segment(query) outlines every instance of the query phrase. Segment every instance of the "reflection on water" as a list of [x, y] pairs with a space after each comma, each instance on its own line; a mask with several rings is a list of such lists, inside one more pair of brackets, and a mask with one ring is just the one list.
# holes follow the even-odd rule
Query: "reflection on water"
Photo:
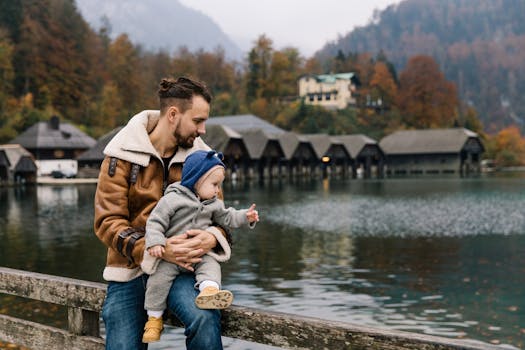
[[[510, 347], [523, 347], [525, 332], [525, 301], [522, 296], [525, 283], [525, 214], [523, 200], [525, 196], [525, 180], [518, 178], [496, 179], [441, 179], [365, 181], [307, 181], [290, 184], [285, 182], [226, 185], [227, 205], [246, 207], [256, 202], [262, 219], [255, 229], [234, 231], [233, 260], [223, 265], [223, 284], [234, 292], [236, 304], [361, 324], [452, 337], [476, 339]], [[92, 233], [94, 185], [77, 186], [0, 189], [0, 265], [90, 280], [100, 281], [105, 258], [105, 249]], [[181, 331], [171, 331], [151, 349], [169, 349], [171, 344], [184, 342]], [[226, 339], [227, 349], [265, 349], [270, 348], [239, 341]]]

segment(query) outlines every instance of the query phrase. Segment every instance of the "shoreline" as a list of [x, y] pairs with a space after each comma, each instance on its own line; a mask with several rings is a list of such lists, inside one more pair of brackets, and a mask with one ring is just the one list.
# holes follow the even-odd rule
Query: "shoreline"
[[98, 182], [98, 178], [55, 178], [47, 176], [43, 176], [41, 177], [37, 177], [36, 184], [39, 185], [50, 185], [48, 184], [57, 185], [83, 184], [97, 183]]

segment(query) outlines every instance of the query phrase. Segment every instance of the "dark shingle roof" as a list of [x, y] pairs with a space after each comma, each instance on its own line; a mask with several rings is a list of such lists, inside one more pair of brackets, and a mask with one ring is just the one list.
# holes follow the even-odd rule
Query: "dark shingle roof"
[[0, 149], [0, 167], [10, 168], [10, 163], [6, 153], [4, 150]]
[[53, 149], [57, 148], [68, 149], [87, 149], [95, 145], [96, 141], [86, 134], [68, 123], [59, 123], [58, 128], [53, 128], [50, 122], [38, 122], [30, 127], [8, 143], [21, 145], [27, 149]]
[[37, 167], [31, 156], [24, 155], [20, 157], [20, 158], [14, 169], [15, 172], [37, 173]]
[[270, 134], [266, 132], [262, 129], [248, 129], [240, 132], [243, 138], [248, 154], [251, 159], [260, 159], [262, 156], [267, 144], [272, 140], [277, 140], [277, 136], [274, 134]]
[[242, 135], [225, 125], [215, 125], [206, 125], [206, 133], [200, 137], [213, 149], [220, 152], [224, 152], [228, 144], [231, 139], [235, 139], [242, 140]]
[[7, 157], [9, 161], [9, 169], [17, 171], [35, 171], [36, 173], [37, 168], [32, 157], [31, 153], [24, 148], [20, 145], [16, 144], [6, 144], [0, 145], [0, 149], [4, 152]]
[[379, 144], [382, 150], [387, 154], [410, 154], [433, 153], [459, 153], [469, 138], [478, 138], [478, 134], [467, 129], [461, 128], [451, 128], [449, 129], [406, 130], [395, 132], [383, 138]]
[[355, 159], [366, 145], [377, 145], [377, 141], [367, 136], [360, 134], [354, 134], [350, 135], [337, 135], [336, 138], [340, 140], [344, 145], [351, 157]]
[[102, 136], [97, 140], [95, 145], [77, 157], [77, 160], [88, 161], [103, 161], [104, 157], [103, 151], [106, 146], [111, 140], [123, 127], [121, 126], [114, 129], [108, 133]]
[[326, 153], [329, 149], [332, 144], [332, 137], [326, 134], [303, 134], [302, 136], [311, 143], [314, 150], [318, 159], [321, 159]]
[[254, 115], [236, 115], [234, 116], [222, 116], [212, 117], [207, 120], [206, 125], [223, 125], [227, 126], [236, 131], [240, 132], [248, 130], [260, 129], [269, 134], [281, 134], [286, 131]]
[[295, 133], [291, 132], [287, 132], [280, 135], [279, 136], [279, 142], [283, 150], [285, 158], [288, 160], [292, 158], [293, 155], [300, 143], [300, 141], [299, 136]]

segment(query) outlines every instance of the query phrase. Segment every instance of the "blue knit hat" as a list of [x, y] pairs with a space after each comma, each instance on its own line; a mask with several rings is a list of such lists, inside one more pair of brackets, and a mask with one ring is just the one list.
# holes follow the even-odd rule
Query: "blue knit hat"
[[212, 168], [216, 166], [221, 166], [225, 168], [223, 161], [222, 163], [223, 154], [213, 150], [207, 151], [199, 150], [189, 155], [186, 159], [183, 166], [182, 173], [181, 185], [185, 186], [193, 191], [196, 183], [202, 176]]

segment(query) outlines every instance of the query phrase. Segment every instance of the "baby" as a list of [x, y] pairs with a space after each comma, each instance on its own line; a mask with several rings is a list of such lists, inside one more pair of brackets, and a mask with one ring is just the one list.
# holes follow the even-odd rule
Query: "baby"
[[[216, 224], [227, 230], [244, 226], [253, 228], [260, 219], [253, 203], [249, 209], [239, 210], [224, 207], [223, 201], [217, 198], [225, 175], [225, 166], [222, 161], [222, 154], [215, 151], [196, 151], [187, 157], [183, 166], [181, 182], [176, 182], [168, 186], [163, 197], [159, 201], [150, 215], [146, 225], [145, 244], [145, 253], [142, 265], [143, 270], [150, 274], [147, 284], [145, 299], [145, 307], [148, 317], [143, 338], [143, 343], [157, 342], [163, 329], [162, 315], [167, 305], [166, 300], [173, 281], [180, 273], [189, 271], [179, 266], [161, 259], [164, 254], [166, 239], [174, 235], [181, 234], [190, 229], [205, 229]], [[229, 290], [220, 290], [221, 280], [221, 272], [219, 261], [226, 261], [229, 257], [229, 246], [219, 241], [227, 254], [220, 255], [213, 251], [203, 256], [202, 261], [192, 266], [196, 277], [196, 287], [200, 292], [195, 300], [196, 306], [202, 309], [223, 309], [232, 304], [233, 296]]]

